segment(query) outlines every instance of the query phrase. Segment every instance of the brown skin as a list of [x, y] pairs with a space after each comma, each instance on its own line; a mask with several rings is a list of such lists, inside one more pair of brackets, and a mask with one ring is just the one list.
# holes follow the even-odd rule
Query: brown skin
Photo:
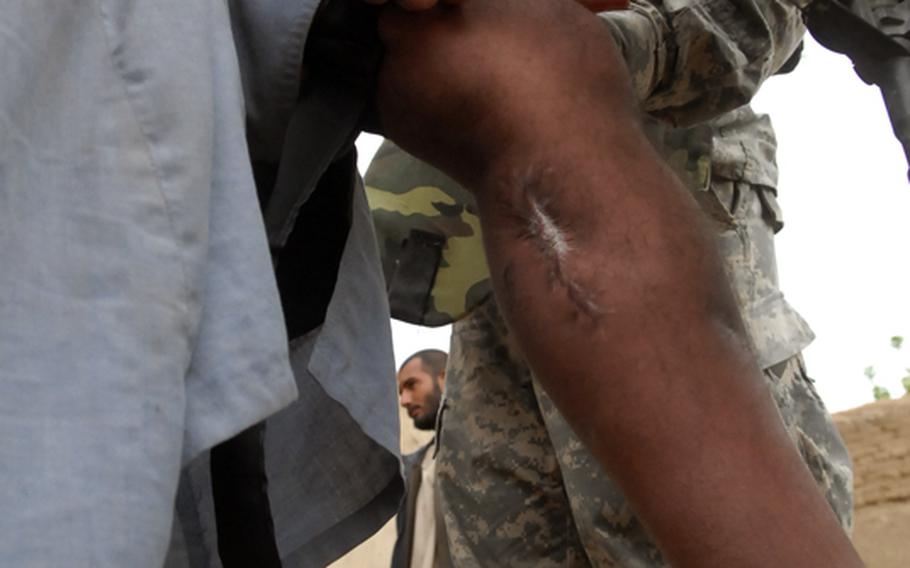
[[378, 105], [389, 136], [407, 150], [436, 165], [476, 191], [496, 295], [530, 365], [568, 421], [626, 495], [674, 567], [850, 567], [862, 564], [785, 432], [749, 346], [720, 261], [694, 201], [654, 153], [643, 134], [624, 66], [606, 29], [584, 9], [567, 0], [470, 0], [458, 8], [447, 7], [413, 15], [387, 8], [380, 26], [388, 54], [380, 78]]
[[[454, 5], [459, 4], [464, 0], [394, 0], [396, 4], [404, 10], [409, 11], [418, 11], [430, 9], [440, 3], [450, 4]], [[389, 3], [389, 0], [365, 0], [366, 2], [371, 4], [380, 5]]]
[[[466, 0], [396, 0], [395, 3], [403, 9], [409, 11], [418, 11], [432, 8], [441, 3], [453, 5], [460, 4]], [[593, 12], [598, 12], [616, 9], [622, 9], [628, 6], [628, 0], [576, 0]], [[386, 4], [390, 0], [364, 0], [368, 3], [378, 5]]]
[[424, 430], [432, 429], [441, 399], [441, 394], [445, 387], [445, 371], [435, 376], [428, 372], [419, 358], [415, 358], [402, 366], [397, 375], [398, 388], [400, 405], [407, 410], [409, 416], [414, 422], [416, 428]]

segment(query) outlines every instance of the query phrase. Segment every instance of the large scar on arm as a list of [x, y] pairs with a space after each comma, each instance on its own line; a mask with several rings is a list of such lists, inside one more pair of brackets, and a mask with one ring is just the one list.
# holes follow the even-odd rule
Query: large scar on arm
[[539, 177], [533, 182], [524, 184], [523, 190], [524, 204], [527, 208], [526, 214], [521, 216], [525, 221], [526, 236], [532, 240], [547, 262], [551, 287], [558, 284], [565, 289], [568, 297], [578, 312], [596, 321], [603, 315], [603, 311], [595, 300], [594, 295], [571, 277], [569, 268], [573, 258], [573, 250], [570, 233], [560, 225], [556, 218], [548, 209], [548, 202], [537, 195], [540, 183]]

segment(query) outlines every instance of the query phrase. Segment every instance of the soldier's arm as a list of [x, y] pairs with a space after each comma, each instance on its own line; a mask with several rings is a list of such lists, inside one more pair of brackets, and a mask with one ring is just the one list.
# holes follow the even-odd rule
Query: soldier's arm
[[805, 31], [800, 10], [789, 0], [632, 0], [629, 9], [621, 12], [605, 12], [600, 15], [613, 33], [629, 69], [636, 92], [646, 111], [676, 124], [686, 125], [712, 118], [749, 102], [763, 81], [775, 72], [787, 61], [801, 41]]
[[625, 493], [673, 566], [762, 566], [844, 567], [862, 564], [787, 437], [755, 363], [725, 277], [695, 202], [654, 154], [637, 119], [634, 98], [611, 39], [599, 22], [571, 3], [558, 0], [472, 0], [456, 11], [436, 11], [417, 18], [388, 10], [381, 24], [388, 54], [380, 80], [379, 110], [392, 138], [409, 151], [439, 167], [476, 191], [497, 298], [532, 368], [578, 434]]

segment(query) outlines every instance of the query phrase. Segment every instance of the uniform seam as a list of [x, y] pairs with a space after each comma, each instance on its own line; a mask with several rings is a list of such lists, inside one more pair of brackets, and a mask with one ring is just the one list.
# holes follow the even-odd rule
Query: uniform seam
[[[115, 55], [108, 27], [110, 16], [106, 12], [100, 1], [95, 0], [101, 22], [101, 26], [109, 60], [122, 92], [126, 103], [130, 110], [131, 117], [139, 131], [147, 160], [154, 174], [155, 184], [175, 245], [178, 240], [178, 233], [175, 222], [173, 212], [164, 190], [161, 169], [155, 157], [150, 140], [150, 135], [139, 115], [135, 99], [127, 87], [122, 68]], [[183, 302], [180, 302], [178, 308], [187, 319], [184, 324], [190, 329], [189, 319], [190, 313], [189, 306], [192, 295], [190, 291], [189, 278], [185, 262], [176, 254], [176, 262], [179, 268], [182, 279]]]

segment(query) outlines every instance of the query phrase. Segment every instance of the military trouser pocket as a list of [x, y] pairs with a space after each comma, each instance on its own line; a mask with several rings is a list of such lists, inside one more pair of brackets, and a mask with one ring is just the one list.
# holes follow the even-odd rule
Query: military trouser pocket
[[784, 375], [786, 371], [788, 366], [791, 364], [790, 359], [787, 359], [770, 367], [765, 370], [766, 374], [770, 374], [771, 378], [775, 379], [779, 382]]
[[824, 404], [817, 392], [814, 381], [808, 374], [801, 355], [796, 355], [764, 370], [764, 374], [769, 381], [771, 390], [778, 407], [786, 421], [788, 412], [794, 408], [809, 405], [824, 412]]
[[723, 230], [729, 230], [736, 228], [736, 218], [735, 213], [738, 205], [740, 189], [737, 184], [731, 181], [720, 181], [711, 183], [708, 187], [692, 192], [704, 215]]
[[851, 462], [847, 449], [824, 404], [816, 391], [813, 380], [808, 376], [801, 356], [797, 355], [765, 369], [765, 374], [771, 382], [772, 393], [784, 426], [788, 435], [841, 524], [848, 532], [852, 524], [852, 481]]
[[696, 193], [696, 198], [704, 211], [712, 220], [731, 226], [753, 223], [759, 219], [770, 227], [774, 234], [783, 227], [783, 216], [777, 200], [776, 191], [770, 187], [747, 182], [730, 180], [718, 177], [711, 180], [710, 186]]
[[797, 354], [765, 369], [766, 374], [769, 373], [778, 381], [784, 380], [792, 376], [792, 380], [800, 380], [814, 385], [816, 381], [808, 375], [805, 364], [801, 354]]

